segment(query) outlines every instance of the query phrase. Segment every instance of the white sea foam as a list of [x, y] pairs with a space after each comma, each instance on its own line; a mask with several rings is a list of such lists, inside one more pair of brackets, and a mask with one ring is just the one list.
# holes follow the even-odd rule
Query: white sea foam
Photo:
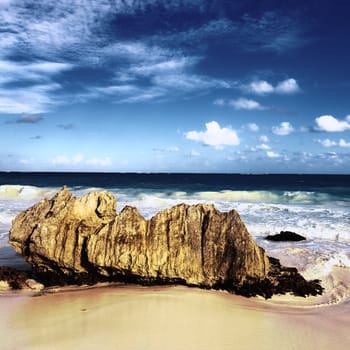
[[350, 299], [350, 245], [343, 242], [337, 242], [325, 240], [315, 239], [297, 242], [271, 242], [259, 237], [258, 244], [264, 248], [269, 256], [277, 257], [283, 265], [296, 267], [301, 274], [308, 280], [321, 280], [321, 284], [324, 289], [323, 297], [317, 298], [317, 305], [324, 305], [338, 303]]
[[56, 191], [53, 189], [42, 188], [33, 186], [11, 185], [0, 185], [0, 199], [33, 199], [40, 198], [46, 195], [50, 195]]

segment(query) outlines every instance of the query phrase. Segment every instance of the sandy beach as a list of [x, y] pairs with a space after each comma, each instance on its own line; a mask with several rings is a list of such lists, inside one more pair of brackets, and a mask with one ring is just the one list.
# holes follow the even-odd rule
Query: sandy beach
[[183, 287], [168, 287], [150, 288], [134, 286], [116, 286], [112, 287], [101, 287], [75, 291], [69, 290], [56, 292], [36, 297], [22, 294], [2, 295], [0, 299], [1, 318], [0, 325], [1, 349], [5, 350], [16, 349], [136, 349], [144, 350], [171, 349], [199, 349], [203, 350], [252, 349], [347, 349], [350, 342], [349, 319], [350, 303], [345, 303], [331, 306], [313, 307], [304, 303], [297, 307], [295, 301], [292, 306], [280, 305], [277, 300], [267, 301], [255, 298], [249, 299], [218, 291], [212, 291]]

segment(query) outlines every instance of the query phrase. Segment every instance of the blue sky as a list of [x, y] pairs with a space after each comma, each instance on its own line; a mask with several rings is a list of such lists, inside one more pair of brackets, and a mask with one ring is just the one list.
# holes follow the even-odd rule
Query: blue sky
[[280, 1], [114, 0], [0, 0], [0, 171], [102, 171], [279, 173], [350, 173], [350, 27], [348, 23], [350, 5], [348, 1]]

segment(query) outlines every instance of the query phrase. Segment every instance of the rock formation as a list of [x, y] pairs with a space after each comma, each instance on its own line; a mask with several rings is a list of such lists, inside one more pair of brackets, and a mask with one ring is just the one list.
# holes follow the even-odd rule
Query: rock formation
[[[106, 191], [90, 193], [80, 198], [76, 198], [64, 187], [50, 200], [44, 199], [15, 218], [10, 233], [10, 243], [18, 253], [22, 254], [45, 283], [53, 283], [76, 283], [104, 281], [122, 281], [149, 284], [178, 283], [209, 288], [221, 288], [248, 295], [260, 294], [266, 296], [283, 291], [298, 291], [294, 287], [280, 288], [279, 276], [283, 274], [283, 279], [296, 273], [279, 273], [281, 266], [274, 260], [269, 259], [262, 248], [256, 245], [236, 211], [222, 213], [216, 210], [214, 206], [206, 204], [190, 205], [181, 204], [158, 213], [149, 220], [144, 219], [135, 208], [127, 206], [117, 215], [116, 210], [116, 201], [112, 194]], [[313, 294], [316, 286], [311, 285], [305, 294]]]

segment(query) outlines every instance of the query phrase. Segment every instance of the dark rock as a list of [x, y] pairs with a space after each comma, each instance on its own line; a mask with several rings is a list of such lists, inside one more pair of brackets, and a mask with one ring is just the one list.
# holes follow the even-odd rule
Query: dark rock
[[278, 234], [272, 235], [270, 235], [265, 238], [266, 240], [275, 241], [299, 241], [306, 240], [306, 238], [296, 233], [289, 231], [282, 231]]
[[[267, 297], [282, 291], [296, 292], [295, 284], [309, 284], [294, 270], [289, 272], [268, 258], [263, 249], [257, 246], [235, 210], [225, 213], [220, 212], [211, 205], [206, 204], [190, 205], [181, 204], [157, 214], [149, 220], [144, 219], [135, 208], [127, 206], [117, 216], [115, 198], [108, 192], [93, 192], [80, 198], [76, 198], [65, 187], [50, 200], [44, 199], [16, 217], [11, 228], [9, 242], [32, 266], [39, 279], [47, 285], [60, 284], [92, 284], [102, 281], [117, 281], [146, 284], [182, 284], [207, 288], [218, 288], [249, 296], [258, 294]], [[315, 291], [310, 284], [310, 295]]]
[[7, 282], [10, 288], [15, 289], [22, 289], [25, 284], [25, 281], [30, 277], [27, 271], [19, 271], [13, 268], [9, 267], [0, 267], [0, 281]]

